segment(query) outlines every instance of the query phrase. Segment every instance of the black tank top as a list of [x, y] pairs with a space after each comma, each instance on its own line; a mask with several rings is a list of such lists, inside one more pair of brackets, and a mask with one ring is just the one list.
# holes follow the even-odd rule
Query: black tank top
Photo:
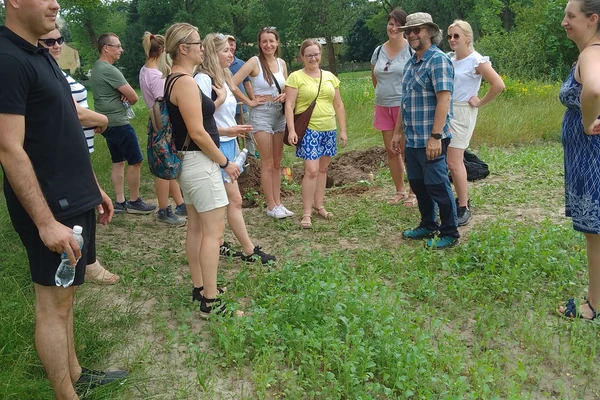
[[[179, 110], [179, 107], [170, 102], [170, 90], [167, 86], [164, 96], [173, 130], [173, 139], [177, 150], [183, 150], [185, 139], [188, 133], [187, 128]], [[203, 125], [206, 130], [217, 147], [220, 147], [220, 141], [217, 126], [214, 118], [215, 106], [211, 98], [202, 93], [198, 87], [202, 103]], [[192, 151], [201, 151], [198, 145], [191, 139], [187, 150]], [[171, 79], [171, 75], [167, 79], [168, 83]], [[179, 79], [175, 76], [174, 80]]]

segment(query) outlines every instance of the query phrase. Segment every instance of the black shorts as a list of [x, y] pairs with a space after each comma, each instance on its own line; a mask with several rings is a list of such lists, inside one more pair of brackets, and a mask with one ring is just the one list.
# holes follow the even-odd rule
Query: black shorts
[[[58, 267], [61, 262], [61, 255], [48, 249], [42, 241], [37, 230], [31, 231], [19, 232], [20, 237], [27, 251], [32, 279], [33, 282], [43, 286], [56, 286], [55, 281], [55, 275]], [[74, 217], [59, 222], [71, 228], [75, 225], [80, 225], [83, 229], [82, 235], [84, 239], [84, 245], [82, 251], [82, 255], [77, 265], [73, 286], [84, 284], [86, 264], [93, 264], [96, 260], [95, 238], [96, 228], [96, 222], [95, 209], [90, 210]]]

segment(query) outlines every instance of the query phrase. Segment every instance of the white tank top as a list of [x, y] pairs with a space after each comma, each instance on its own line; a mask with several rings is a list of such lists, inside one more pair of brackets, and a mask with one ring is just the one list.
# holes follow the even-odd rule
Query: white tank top
[[[259, 60], [257, 56], [254, 57], [259, 67], [259, 74], [255, 77], [250, 76], [251, 81], [255, 95], [276, 96], [280, 94], [275, 84], [269, 85], [265, 79], [263, 73], [262, 67]], [[273, 72], [274, 77], [278, 82], [282, 92], [285, 90], [285, 78], [283, 72], [284, 70], [282, 64], [283, 60], [278, 57], [277, 61], [279, 68], [278, 72]]]

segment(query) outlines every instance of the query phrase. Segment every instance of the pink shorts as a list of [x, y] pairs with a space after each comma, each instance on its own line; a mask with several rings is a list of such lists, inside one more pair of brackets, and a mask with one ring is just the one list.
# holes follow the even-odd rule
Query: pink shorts
[[376, 105], [374, 107], [374, 121], [373, 125], [377, 130], [384, 131], [389, 131], [394, 129], [398, 119], [398, 115], [400, 106], [388, 107]]

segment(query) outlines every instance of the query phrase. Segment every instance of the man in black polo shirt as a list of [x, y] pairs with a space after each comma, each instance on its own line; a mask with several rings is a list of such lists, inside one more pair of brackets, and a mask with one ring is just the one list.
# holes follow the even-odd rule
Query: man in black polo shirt
[[[100, 189], [93, 173], [86, 143], [67, 81], [47, 50], [37, 46], [39, 37], [53, 30], [59, 7], [55, 0], [6, 0], [6, 27], [0, 27], [0, 162], [4, 171], [4, 194], [12, 223], [27, 250], [36, 297], [36, 315], [35, 342], [38, 354], [47, 374], [57, 399], [77, 399], [73, 384], [102, 384], [115, 376], [81, 368], [76, 357], [73, 336], [73, 298], [77, 285], [83, 284], [87, 257], [95, 252], [95, 207], [99, 212], [98, 222], [105, 224], [109, 222], [114, 212], [110, 198]], [[54, 277], [64, 251], [73, 264], [77, 262], [75, 281], [72, 286], [65, 288], [55, 286]], [[83, 226], [84, 247], [80, 249], [71, 232], [74, 225]]]

